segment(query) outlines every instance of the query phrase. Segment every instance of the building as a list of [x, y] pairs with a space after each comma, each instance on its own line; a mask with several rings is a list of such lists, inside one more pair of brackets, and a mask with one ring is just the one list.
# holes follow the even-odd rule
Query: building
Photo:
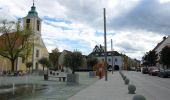
[[[116, 70], [122, 69], [123, 63], [123, 59], [121, 55], [122, 54], [120, 54], [116, 51], [107, 51], [106, 54], [107, 54], [107, 58], [108, 68], [111, 67], [115, 68], [113, 69]], [[99, 46], [95, 46], [95, 48], [94, 48], [92, 53], [90, 53], [88, 57], [94, 57], [98, 59], [98, 61], [105, 61], [105, 53], [102, 46], [101, 45]]]
[[[32, 69], [35, 70], [40, 70], [42, 69], [42, 65], [38, 63], [38, 60], [42, 58], [43, 57], [44, 57], [48, 58], [49, 56], [48, 51], [42, 39], [41, 34], [41, 27], [42, 21], [38, 16], [38, 12], [37, 14], [36, 8], [33, 2], [33, 4], [30, 11], [28, 12], [27, 16], [21, 19], [22, 24], [23, 28], [27, 29], [31, 29], [33, 33], [33, 36], [31, 38], [32, 45], [33, 44], [31, 48], [31, 52], [28, 58], [28, 62], [32, 62], [33, 64], [33, 65]], [[15, 70], [25, 70], [27, 69], [25, 63], [22, 58], [18, 58], [15, 63]], [[10, 70], [10, 66], [12, 66], [8, 63], [9, 61], [2, 57], [0, 57], [0, 66], [1, 64], [0, 68], [1, 72], [3, 70]]]
[[[156, 53], [158, 54], [158, 60], [159, 62], [161, 52], [164, 47], [169, 46], [170, 46], [170, 35], [167, 37], [163, 37], [163, 40], [159, 43], [157, 45], [153, 50], [157, 52]], [[157, 66], [161, 66], [161, 63], [160, 65], [158, 61]]]
[[155, 50], [158, 55], [159, 55], [162, 50], [165, 46], [170, 46], [170, 35], [167, 37], [163, 37], [163, 40], [159, 43], [157, 45], [153, 50]]

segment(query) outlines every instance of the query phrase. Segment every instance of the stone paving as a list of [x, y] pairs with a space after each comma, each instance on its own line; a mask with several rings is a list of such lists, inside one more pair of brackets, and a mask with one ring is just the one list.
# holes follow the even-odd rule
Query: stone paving
[[120, 72], [114, 72], [113, 74], [109, 73], [108, 76], [108, 81], [104, 81], [106, 80], [104, 78], [98, 81], [94, 84], [85, 89], [84, 89], [75, 95], [68, 99], [69, 100], [132, 100], [132, 99], [134, 95], [135, 94], [129, 94], [128, 91], [128, 86], [124, 84], [124, 82], [119, 73]]

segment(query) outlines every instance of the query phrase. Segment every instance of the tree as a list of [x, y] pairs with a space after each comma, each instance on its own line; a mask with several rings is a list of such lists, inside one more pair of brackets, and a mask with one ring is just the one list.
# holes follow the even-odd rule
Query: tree
[[163, 48], [161, 52], [160, 59], [160, 60], [163, 65], [167, 65], [168, 68], [170, 64], [170, 47], [167, 46]]
[[153, 49], [152, 51], [147, 52], [142, 59], [144, 60], [144, 64], [147, 65], [151, 66], [155, 66], [157, 62], [158, 57], [158, 53], [157, 55], [156, 53]]
[[75, 69], [80, 66], [81, 66], [81, 65], [83, 61], [83, 57], [81, 53], [82, 52], [74, 51], [73, 53], [71, 52], [67, 52], [67, 53], [64, 58], [64, 64], [66, 67], [70, 67], [72, 70], [72, 74], [76, 73], [75, 72]]
[[61, 54], [57, 48], [51, 51], [53, 52], [49, 54], [49, 58], [55, 69], [56, 69], [58, 65], [58, 61], [60, 54]]
[[27, 62], [26, 65], [27, 68], [29, 68], [29, 73], [30, 71], [30, 69], [32, 66], [33, 65], [32, 62]]
[[30, 53], [30, 37], [32, 34], [33, 33], [29, 30], [25, 30], [21, 29], [20, 22], [14, 23], [16, 22], [11, 22], [3, 21], [0, 25], [0, 32], [2, 35], [0, 37], [0, 47], [1, 45], [0, 51], [0, 55], [10, 60], [11, 64], [11, 70], [14, 71], [16, 70], [14, 65], [17, 58], [19, 57], [26, 58], [28, 53]]
[[42, 58], [38, 61], [41, 65], [42, 63], [43, 68], [43, 72], [45, 67], [50, 67], [48, 66], [49, 64], [49, 60], [46, 58], [44, 57]]
[[90, 66], [91, 70], [96, 63], [97, 65], [98, 59], [94, 57], [91, 57], [87, 59], [87, 65]]
[[144, 66], [148, 66], [148, 54], [147, 53], [142, 57], [143, 63]]
[[155, 66], [157, 62], [158, 58], [158, 53], [157, 55], [156, 51], [152, 50], [153, 51], [149, 51], [148, 57], [150, 57], [148, 59], [149, 63], [151, 66]]

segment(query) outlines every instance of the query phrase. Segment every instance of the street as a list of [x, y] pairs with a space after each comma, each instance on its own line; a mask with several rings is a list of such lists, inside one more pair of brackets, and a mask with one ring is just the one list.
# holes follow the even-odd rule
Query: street
[[147, 100], [170, 100], [170, 78], [162, 78], [155, 76], [151, 76], [147, 74], [143, 74], [140, 72], [130, 71], [126, 72], [128, 71], [123, 71], [123, 72], [130, 80], [130, 85], [131, 83], [134, 84], [136, 87], [136, 94], [140, 94], [145, 96]]

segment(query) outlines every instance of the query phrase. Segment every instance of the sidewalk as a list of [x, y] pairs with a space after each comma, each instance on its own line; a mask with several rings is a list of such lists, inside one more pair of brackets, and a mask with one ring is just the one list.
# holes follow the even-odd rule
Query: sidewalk
[[97, 82], [92, 85], [81, 91], [75, 95], [69, 98], [68, 100], [132, 100], [132, 96], [133, 98], [134, 94], [128, 94], [128, 86], [124, 84], [124, 82], [119, 73], [120, 72], [114, 72], [113, 74], [109, 73], [108, 74], [108, 81], [105, 81], [105, 78], [102, 79], [97, 81]]

